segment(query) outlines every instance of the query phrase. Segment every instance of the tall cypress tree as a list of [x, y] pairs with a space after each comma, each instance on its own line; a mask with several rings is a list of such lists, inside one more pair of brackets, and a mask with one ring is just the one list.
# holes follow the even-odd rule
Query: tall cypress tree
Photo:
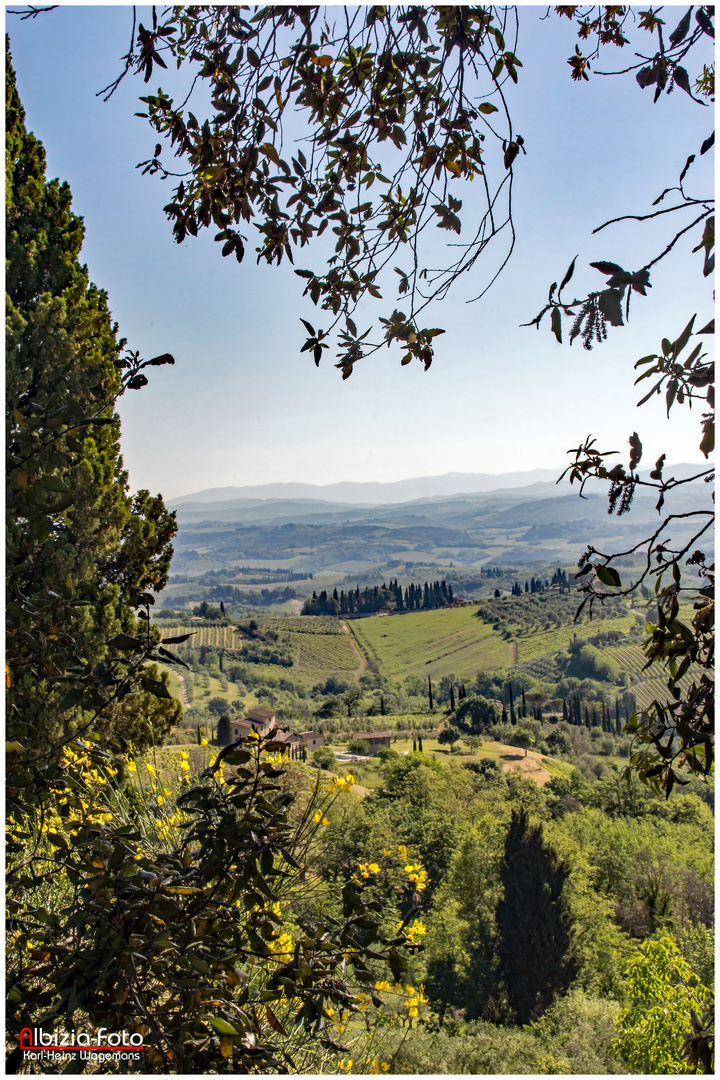
[[[84, 234], [83, 220], [72, 212], [69, 186], [45, 178], [45, 152], [40, 142], [27, 130], [9, 53], [6, 68], [6, 385], [8, 445], [7, 540], [9, 707], [17, 733], [22, 726], [45, 738], [76, 727], [81, 718], [77, 707], [57, 709], [68, 690], [68, 683], [53, 683], [31, 674], [26, 645], [28, 603], [46, 603], [50, 592], [68, 601], [52, 631], [42, 669], [56, 679], [72, 664], [98, 665], [108, 653], [107, 641], [119, 633], [137, 634], [135, 615], [139, 594], [162, 589], [167, 580], [176, 522], [161, 500], [144, 490], [131, 497], [119, 447], [120, 421], [112, 406], [129, 362], [120, 356], [125, 342], [118, 339], [103, 292], [89, 282], [87, 269], [78, 261]], [[159, 736], [180, 718], [180, 704], [140, 689], [108, 707], [94, 723], [94, 731], [125, 735], [139, 745]], [[147, 684], [161, 691], [166, 677], [154, 669]], [[148, 380], [140, 375], [128, 385], [137, 389]], [[27, 444], [33, 437], [38, 451], [28, 456]], [[72, 430], [73, 419], [95, 419]], [[158, 365], [173, 358], [157, 357]]]
[[506, 991], [513, 1020], [521, 1025], [538, 1018], [569, 985], [577, 970], [572, 954], [569, 931], [570, 921], [563, 893], [569, 870], [545, 845], [541, 825], [529, 825], [527, 811], [514, 812], [506, 839], [501, 872], [503, 896], [497, 907], [497, 927], [498, 979]]

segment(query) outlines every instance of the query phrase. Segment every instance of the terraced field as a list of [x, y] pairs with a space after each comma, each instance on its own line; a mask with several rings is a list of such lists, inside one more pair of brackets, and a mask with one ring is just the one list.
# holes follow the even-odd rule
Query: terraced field
[[488, 625], [475, 618], [473, 607], [464, 607], [367, 618], [350, 621], [350, 628], [362, 650], [375, 662], [382, 674], [401, 679], [410, 673], [437, 678], [453, 673], [458, 676], [474, 676], [480, 669], [491, 670], [507, 666], [510, 661], [509, 645]]

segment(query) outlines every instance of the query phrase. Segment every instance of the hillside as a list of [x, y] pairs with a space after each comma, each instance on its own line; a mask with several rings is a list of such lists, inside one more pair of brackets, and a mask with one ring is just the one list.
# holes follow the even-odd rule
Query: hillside
[[511, 661], [510, 647], [492, 628], [476, 619], [472, 607], [423, 612], [412, 612], [397, 616], [367, 618], [351, 621], [350, 627], [360, 646], [375, 663], [381, 675], [398, 678], [411, 674], [439, 678], [452, 672], [459, 677], [475, 675], [479, 669], [491, 670], [507, 667]]

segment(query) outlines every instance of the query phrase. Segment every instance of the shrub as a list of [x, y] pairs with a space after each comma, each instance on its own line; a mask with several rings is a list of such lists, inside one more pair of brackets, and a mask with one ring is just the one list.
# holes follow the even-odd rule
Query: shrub
[[333, 751], [327, 747], [323, 746], [314, 751], [313, 756], [314, 761], [322, 770], [330, 770], [336, 763], [336, 757]]
[[363, 755], [368, 755], [370, 751], [370, 745], [368, 741], [363, 739], [351, 739], [348, 744], [348, 752]]

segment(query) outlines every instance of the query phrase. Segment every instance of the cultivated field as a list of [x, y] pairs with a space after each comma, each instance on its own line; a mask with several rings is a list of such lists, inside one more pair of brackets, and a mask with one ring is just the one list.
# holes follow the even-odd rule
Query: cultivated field
[[185, 642], [168, 647], [173, 651], [181, 651], [185, 648], [197, 648], [201, 646], [211, 646], [230, 649], [241, 647], [239, 636], [235, 628], [231, 626], [195, 625], [189, 624], [167, 626], [160, 624], [155, 624], [160, 631], [163, 639], [181, 636], [185, 634], [193, 635]]
[[508, 665], [510, 661], [510, 647], [491, 627], [474, 617], [474, 607], [465, 607], [409, 613], [397, 616], [373, 617], [350, 621], [350, 628], [364, 652], [376, 663], [381, 674], [401, 679], [411, 673], [438, 678], [451, 673], [459, 676], [473, 676], [480, 670], [494, 670]]
[[346, 676], [361, 672], [365, 665], [364, 659], [353, 637], [349, 634], [293, 633], [287, 635], [287, 639], [295, 648], [295, 664], [299, 669], [312, 672], [318, 677], [327, 674], [341, 673]]
[[[647, 659], [639, 646], [623, 646], [609, 649], [606, 654], [619, 665], [622, 671], [627, 672], [631, 680], [630, 688], [635, 697], [638, 708], [644, 710], [650, 708], [653, 699], [665, 704], [669, 699], [666, 683], [661, 674], [663, 670], [662, 666], [654, 665], [646, 671], [642, 671]], [[679, 684], [682, 690], [688, 690], [692, 680], [690, 674], [686, 674]]]
[[[589, 638], [601, 631], [616, 630], [627, 634], [636, 624], [635, 618], [631, 615], [609, 618], [600, 621], [594, 620], [571, 625], [557, 627], [547, 630], [532, 630], [527, 633], [517, 633], [518, 662], [530, 660], [545, 653], [565, 649], [574, 638]], [[613, 658], [620, 662], [615, 655], [618, 650], [613, 650]], [[621, 664], [622, 670], [627, 669]]]

